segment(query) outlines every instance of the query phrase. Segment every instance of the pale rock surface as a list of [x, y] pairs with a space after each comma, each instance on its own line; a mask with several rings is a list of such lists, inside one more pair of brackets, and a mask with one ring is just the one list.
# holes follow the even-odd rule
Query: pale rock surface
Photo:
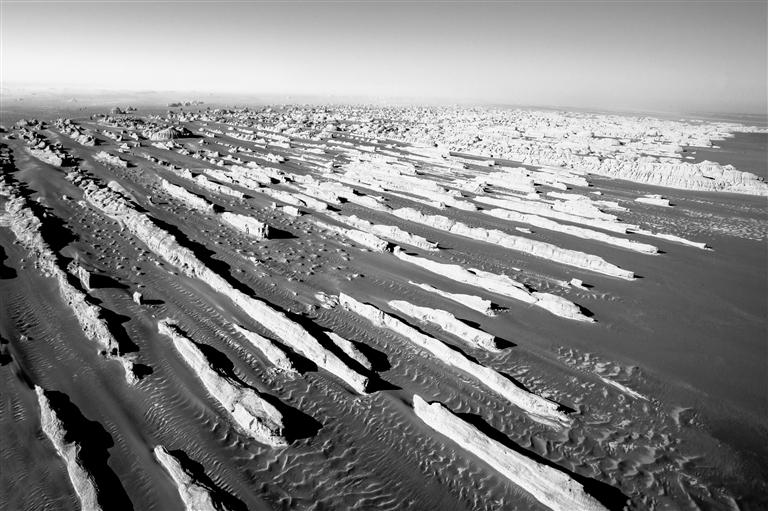
[[474, 346], [489, 351], [499, 351], [495, 341], [495, 336], [492, 335], [470, 326], [459, 320], [450, 312], [438, 309], [434, 309], [427, 307], [418, 306], [402, 300], [393, 300], [388, 302], [389, 307], [399, 312], [424, 323], [430, 323]]
[[559, 410], [557, 404], [522, 389], [494, 370], [473, 362], [460, 353], [438, 340], [424, 334], [373, 306], [365, 304], [341, 292], [338, 303], [345, 309], [366, 319], [377, 327], [389, 329], [430, 353], [445, 364], [460, 370], [476, 379], [481, 383], [511, 403], [525, 411], [531, 419], [551, 427], [560, 428], [570, 424], [571, 419]]
[[54, 446], [59, 456], [64, 462], [72, 485], [78, 497], [82, 511], [98, 511], [102, 509], [99, 503], [98, 492], [93, 477], [84, 467], [80, 456], [81, 446], [68, 440], [66, 428], [52, 408], [49, 400], [41, 387], [35, 385], [35, 391], [40, 409], [40, 418], [42, 430]]
[[393, 254], [400, 259], [452, 280], [483, 289], [487, 291], [505, 296], [533, 305], [543, 308], [556, 315], [569, 319], [590, 322], [594, 320], [584, 316], [579, 307], [565, 299], [546, 293], [531, 293], [524, 285], [505, 275], [494, 274], [477, 269], [465, 269], [455, 264], [440, 263], [408, 254], [399, 247], [395, 247]]
[[353, 360], [359, 363], [363, 367], [370, 371], [372, 367], [371, 363], [365, 355], [350, 341], [333, 332], [327, 332], [327, 335], [335, 345]]
[[294, 373], [298, 372], [293, 363], [285, 351], [272, 341], [256, 333], [246, 329], [238, 325], [233, 325], [234, 329], [245, 338], [265, 356], [276, 369], [290, 373]]
[[409, 281], [409, 283], [429, 292], [433, 293], [458, 303], [483, 314], [490, 317], [496, 316], [492, 302], [488, 300], [472, 295], [453, 293], [440, 290], [428, 284]]
[[174, 236], [159, 227], [145, 214], [138, 211], [124, 199], [107, 188], [100, 187], [92, 180], [75, 175], [71, 180], [84, 191], [85, 200], [103, 214], [120, 222], [154, 253], [167, 261], [188, 276], [203, 281], [216, 291], [230, 298], [233, 303], [266, 329], [272, 332], [285, 344], [314, 362], [320, 367], [339, 377], [360, 393], [365, 393], [368, 382], [368, 378], [351, 369], [332, 353], [327, 350], [305, 329], [265, 302], [247, 295], [236, 289], [222, 277], [204, 265], [192, 251], [178, 244]]
[[497, 245], [559, 263], [608, 275], [629, 280], [634, 280], [633, 272], [622, 269], [598, 256], [559, 247], [548, 243], [508, 234], [498, 230], [473, 227], [440, 215], [426, 215], [412, 208], [399, 208], [391, 213], [401, 218], [472, 239]]
[[220, 216], [223, 221], [238, 230], [256, 239], [265, 239], [269, 237], [269, 229], [268, 225], [251, 217], [239, 214], [228, 212], [223, 212]]
[[284, 427], [282, 414], [274, 406], [264, 399], [255, 391], [219, 374], [192, 340], [186, 336], [167, 318], [157, 323], [160, 333], [169, 337], [173, 342], [175, 349], [203, 384], [209, 394], [221, 404], [247, 434], [261, 443], [273, 446], [284, 446], [288, 443], [284, 437]]
[[194, 475], [185, 469], [181, 464], [177, 458], [170, 454], [165, 447], [158, 445], [153, 450], [154, 455], [157, 460], [169, 474], [175, 483], [180, 497], [185, 507], [185, 511], [227, 511], [227, 508], [214, 500], [211, 490], [195, 479]]
[[537, 462], [489, 437], [474, 426], [455, 415], [438, 401], [430, 404], [418, 395], [413, 396], [414, 413], [431, 428], [448, 438], [489, 465], [517, 486], [521, 488], [543, 504], [554, 511], [608, 511], [602, 504], [586, 492], [583, 486], [564, 472]]

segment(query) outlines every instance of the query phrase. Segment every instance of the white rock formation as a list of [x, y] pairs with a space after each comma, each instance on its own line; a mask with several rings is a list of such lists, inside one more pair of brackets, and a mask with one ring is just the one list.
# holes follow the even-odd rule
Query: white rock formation
[[321, 228], [340, 235], [351, 240], [364, 247], [376, 252], [383, 252], [388, 247], [388, 243], [375, 235], [361, 230], [341, 227], [314, 219], [311, 221]]
[[586, 228], [565, 224], [561, 224], [550, 219], [535, 215], [526, 214], [499, 208], [495, 208], [488, 210], [484, 210], [483, 213], [502, 219], [529, 224], [541, 228], [553, 231], [560, 232], [581, 238], [594, 240], [608, 244], [643, 253], [653, 254], [658, 253], [658, 248], [652, 245], [610, 235], [606, 233]]
[[547, 293], [529, 292], [525, 286], [505, 275], [499, 275], [477, 269], [465, 269], [458, 265], [441, 263], [407, 254], [399, 247], [395, 247], [393, 254], [400, 259], [452, 280], [483, 289], [490, 292], [505, 296], [546, 309], [556, 315], [569, 319], [588, 322], [594, 321], [582, 313], [578, 306], [567, 300]]
[[554, 219], [588, 226], [619, 233], [626, 233], [629, 228], [637, 228], [637, 226], [616, 221], [610, 221], [598, 219], [592, 219], [561, 211], [554, 210], [551, 204], [544, 202], [509, 197], [502, 199], [479, 195], [474, 198], [475, 202], [492, 205], [502, 209], [541, 216]]
[[283, 343], [349, 384], [357, 392], [364, 393], [368, 383], [368, 378], [354, 371], [332, 353], [327, 350], [303, 327], [261, 300], [249, 296], [235, 288], [222, 277], [204, 265], [191, 250], [179, 245], [174, 236], [159, 227], [145, 214], [138, 211], [126, 200], [108, 189], [100, 187], [88, 179], [77, 176], [72, 178], [76, 185], [83, 189], [86, 200], [100, 212], [119, 221], [154, 253], [167, 261], [189, 277], [203, 281], [216, 291], [226, 296], [237, 306], [266, 329], [274, 333]]
[[570, 418], [558, 410], [557, 404], [522, 389], [494, 370], [473, 362], [460, 353], [438, 340], [424, 334], [373, 306], [362, 303], [341, 292], [339, 296], [340, 306], [368, 320], [377, 327], [389, 329], [430, 353], [445, 364], [460, 370], [476, 379], [481, 383], [514, 405], [525, 411], [533, 420], [557, 428], [570, 424]]
[[429, 292], [433, 293], [463, 305], [490, 317], [497, 316], [493, 308], [493, 304], [491, 301], [472, 295], [452, 293], [440, 290], [428, 284], [409, 281], [409, 283]]
[[245, 196], [243, 192], [234, 189], [228, 186], [223, 185], [209, 179], [204, 174], [199, 174], [194, 179], [197, 184], [203, 188], [213, 191], [217, 193], [241, 199]]
[[669, 199], [664, 198], [660, 195], [656, 194], [649, 194], [642, 197], [635, 198], [635, 202], [645, 203], [646, 204], [664, 207], [671, 207]]
[[372, 366], [370, 362], [360, 350], [350, 341], [333, 332], [327, 332], [326, 334], [336, 346], [340, 348], [346, 355], [357, 362], [363, 367], [369, 370], [372, 370]]
[[411, 208], [402, 208], [391, 211], [394, 216], [472, 239], [490, 243], [552, 261], [563, 264], [629, 280], [634, 278], [633, 272], [621, 269], [598, 256], [577, 251], [566, 249], [544, 242], [505, 233], [501, 231], [482, 228], [471, 227], [465, 224], [440, 215], [427, 215]]
[[250, 436], [262, 443], [273, 446], [283, 446], [288, 444], [283, 435], [284, 427], [282, 414], [274, 406], [264, 399], [255, 391], [219, 374], [192, 340], [186, 336], [167, 318], [158, 322], [158, 328], [161, 333], [171, 338], [175, 348], [203, 384], [209, 394], [217, 400], [231, 415], [239, 426]]
[[99, 345], [100, 349], [107, 358], [118, 361], [123, 367], [128, 384], [133, 384], [138, 381], [134, 371], [134, 363], [121, 353], [118, 341], [112, 334], [102, 315], [100, 307], [88, 301], [88, 296], [70, 283], [68, 273], [61, 268], [57, 257], [42, 236], [42, 222], [26, 204], [26, 199], [18, 195], [13, 188], [2, 183], [0, 194], [9, 197], [5, 209], [9, 220], [8, 225], [18, 240], [30, 253], [43, 273], [55, 279], [58, 285], [61, 297], [73, 313], [86, 337]]
[[388, 225], [376, 224], [360, 218], [354, 215], [348, 216], [333, 214], [331, 218], [360, 230], [391, 241], [396, 243], [405, 244], [429, 251], [434, 251], [438, 250], [437, 244], [429, 241], [422, 237], [407, 232], [395, 226]]
[[101, 151], [93, 156], [95, 160], [108, 165], [116, 166], [124, 168], [128, 167], [128, 162], [120, 158], [105, 151]]
[[138, 305], [142, 304], [143, 297], [141, 292], [135, 291], [132, 296], [133, 301]]
[[583, 486], [567, 474], [552, 467], [537, 462], [489, 437], [474, 426], [458, 417], [440, 403], [436, 402], [430, 404], [418, 395], [414, 395], [413, 402], [415, 414], [431, 428], [448, 438], [489, 465], [498, 472], [546, 506], [554, 511], [608, 511], [602, 504], [586, 492]]
[[68, 272], [78, 278], [82, 287], [87, 291], [91, 291], [90, 280], [90, 273], [80, 264], [74, 260], [68, 264], [67, 269]]
[[190, 192], [186, 189], [182, 187], [169, 182], [167, 180], [160, 178], [162, 189], [164, 190], [172, 196], [180, 200], [192, 208], [207, 214], [212, 214], [214, 210], [214, 205], [204, 198]]
[[256, 239], [264, 239], [269, 237], [269, 229], [268, 225], [251, 217], [229, 212], [223, 212], [220, 216], [222, 220], [236, 229]]
[[158, 445], [153, 450], [154, 455], [157, 460], [169, 474], [176, 485], [180, 497], [185, 507], [186, 511], [226, 511], [226, 507], [214, 500], [210, 489], [195, 479], [194, 475], [185, 469], [181, 464], [178, 459], [169, 453], [165, 447]]
[[93, 477], [83, 466], [80, 456], [81, 446], [67, 439], [67, 432], [64, 425], [53, 410], [47, 397], [41, 387], [35, 386], [36, 393], [41, 413], [40, 417], [42, 430], [52, 443], [65, 464], [72, 485], [80, 501], [81, 509], [89, 511], [98, 511], [102, 509], [98, 501], [98, 492]]
[[233, 325], [234, 329], [251, 343], [255, 347], [278, 369], [285, 372], [294, 373], [298, 372], [293, 363], [285, 351], [274, 342], [258, 334], [237, 325]]
[[451, 313], [443, 310], [426, 307], [418, 306], [402, 300], [392, 300], [387, 303], [391, 308], [399, 312], [424, 323], [430, 323], [474, 346], [489, 351], [499, 351], [495, 341], [495, 336], [470, 326], [459, 320]]
[[696, 242], [675, 235], [662, 233], [657, 233], [647, 230], [638, 228], [631, 231], [634, 233], [666, 240], [685, 245], [705, 250], [711, 250], [707, 243], [701, 242]]

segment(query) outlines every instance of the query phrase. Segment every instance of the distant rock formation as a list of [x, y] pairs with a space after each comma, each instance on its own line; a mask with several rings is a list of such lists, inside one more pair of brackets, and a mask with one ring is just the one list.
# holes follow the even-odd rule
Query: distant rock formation
[[444, 216], [424, 214], [412, 208], [399, 208], [391, 213], [400, 218], [422, 224], [472, 239], [497, 245], [563, 264], [629, 280], [634, 278], [633, 272], [622, 269], [598, 256], [556, 246], [552, 244], [505, 233], [499, 230], [476, 227], [472, 227]]
[[591, 317], [586, 317], [578, 306], [564, 298], [547, 293], [531, 292], [522, 284], [505, 275], [499, 275], [473, 268], [468, 270], [458, 265], [441, 263], [408, 254], [399, 247], [395, 247], [393, 254], [400, 259], [447, 278], [520, 301], [543, 308], [554, 314], [565, 318], [579, 321], [590, 322], [594, 321]]

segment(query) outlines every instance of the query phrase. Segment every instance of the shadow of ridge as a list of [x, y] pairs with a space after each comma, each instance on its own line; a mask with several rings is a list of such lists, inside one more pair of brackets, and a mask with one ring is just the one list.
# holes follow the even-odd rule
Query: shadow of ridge
[[282, 415], [284, 420], [284, 436], [289, 443], [302, 439], [315, 437], [319, 431], [324, 426], [318, 420], [302, 411], [283, 402], [278, 398], [269, 394], [261, 393], [260, 396], [266, 401], [275, 406]]
[[131, 340], [123, 325], [132, 318], [114, 312], [100, 305], [100, 314], [107, 324], [109, 330], [113, 335], [117, 341], [119, 348], [120, 354], [131, 353], [139, 352], [139, 347]]
[[104, 274], [99, 274], [91, 273], [89, 280], [89, 282], [91, 289], [102, 289], [106, 288], [125, 289], [129, 289], [129, 286], [120, 282], [112, 276]]
[[192, 341], [200, 350], [216, 372], [240, 386], [254, 391], [263, 399], [277, 408], [284, 417], [284, 435], [289, 442], [297, 439], [314, 437], [323, 425], [312, 417], [291, 406], [284, 403], [280, 399], [258, 389], [246, 382], [236, 374], [234, 364], [223, 352], [212, 346]]
[[585, 307], [574, 302], [574, 303], [579, 310], [585, 317], [592, 318], [594, 319], [594, 313], [590, 310]]
[[0, 246], [0, 280], [12, 279], [17, 277], [17, 273], [15, 269], [4, 264], [5, 260], [8, 259], [4, 247]]
[[231, 511], [248, 511], [247, 506], [239, 499], [217, 486], [205, 472], [203, 465], [198, 462], [194, 461], [182, 450], [167, 451], [177, 459], [184, 470], [192, 476], [194, 480], [206, 488], [211, 493], [213, 500], [225, 506], [225, 508]]
[[523, 448], [489, 424], [480, 416], [468, 413], [456, 413], [455, 415], [475, 427], [490, 438], [498, 442], [513, 451], [539, 464], [547, 466], [567, 475], [583, 486], [585, 491], [610, 510], [622, 510], [627, 503], [629, 499], [621, 490], [601, 481], [578, 474], [562, 467], [533, 451]]
[[108, 465], [109, 449], [115, 445], [112, 438], [102, 425], [97, 422], [86, 419], [65, 393], [54, 391], [46, 391], [45, 395], [49, 400], [52, 408], [62, 423], [66, 431], [64, 438], [66, 442], [76, 442], [80, 447], [78, 457], [84, 467], [93, 479], [96, 487], [99, 501], [104, 509], [133, 510], [133, 506], [120, 480]]
[[[494, 343], [498, 349], [502, 349], [516, 347], [517, 344], [504, 338], [499, 337], [494, 334]], [[463, 319], [457, 317], [457, 321], [458, 320], [467, 325], [471, 327], [482, 331], [490, 334], [490, 332], [486, 332], [482, 329], [482, 325], [474, 321]]]
[[387, 354], [363, 342], [350, 340], [355, 347], [368, 359], [374, 372], [382, 372], [391, 369], [391, 365], [388, 360]]
[[269, 228], [268, 235], [267, 239], [276, 239], [274, 240], [283, 239], [295, 239], [298, 237], [289, 231], [270, 226]]

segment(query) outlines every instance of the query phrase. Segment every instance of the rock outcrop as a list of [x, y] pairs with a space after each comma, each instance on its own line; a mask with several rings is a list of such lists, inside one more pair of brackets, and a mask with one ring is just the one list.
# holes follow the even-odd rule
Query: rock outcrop
[[40, 409], [40, 417], [42, 430], [54, 446], [59, 456], [65, 464], [72, 485], [80, 501], [81, 509], [89, 511], [98, 511], [102, 509], [99, 503], [99, 493], [92, 475], [83, 465], [81, 457], [81, 445], [69, 440], [65, 426], [54, 411], [47, 396], [41, 387], [35, 385], [35, 391]]
[[194, 474], [184, 468], [179, 460], [168, 452], [165, 447], [158, 445], [153, 450], [154, 456], [172, 478], [177, 488], [180, 497], [185, 507], [186, 511], [227, 511], [226, 507], [215, 499], [210, 488], [196, 479]]
[[449, 312], [438, 309], [434, 309], [427, 307], [418, 306], [402, 300], [392, 300], [387, 303], [391, 308], [399, 312], [424, 323], [430, 323], [474, 346], [489, 351], [498, 351], [495, 340], [495, 336], [473, 327], [457, 319], [454, 315]]
[[253, 238], [260, 239], [265, 239], [269, 237], [269, 229], [268, 225], [253, 218], [248, 216], [227, 212], [223, 212], [220, 216], [221, 219], [229, 225]]
[[234, 329], [245, 338], [265, 356], [276, 369], [290, 373], [294, 373], [298, 372], [293, 363], [285, 351], [274, 342], [256, 333], [246, 329], [238, 325], [233, 325]]
[[554, 511], [608, 511], [602, 504], [586, 492], [583, 486], [567, 474], [550, 466], [542, 464], [516, 451], [489, 437], [474, 426], [455, 415], [438, 401], [430, 404], [418, 395], [414, 395], [413, 404], [416, 415], [429, 427], [448, 438], [489, 465], [517, 486]]
[[440, 341], [424, 334], [373, 306], [365, 304], [341, 292], [338, 303], [345, 309], [366, 319], [377, 327], [389, 329], [430, 353], [442, 362], [471, 376], [506, 400], [526, 412], [531, 419], [555, 428], [561, 428], [571, 423], [570, 418], [560, 411], [557, 404], [522, 389], [513, 382], [495, 371], [470, 360], [459, 352]]
[[612, 276], [630, 280], [634, 278], [633, 272], [622, 269], [598, 256], [577, 251], [566, 249], [547, 243], [505, 233], [499, 230], [472, 227], [444, 216], [424, 214], [412, 208], [401, 208], [392, 211], [392, 214], [401, 218], [472, 239], [489, 243], [562, 264]]
[[423, 250], [432, 251], [438, 250], [437, 243], [431, 242], [424, 238], [407, 232], [395, 226], [389, 225], [376, 224], [360, 218], [354, 215], [346, 216], [334, 214], [331, 218], [360, 230], [396, 243], [409, 245]]
[[634, 251], [643, 253], [654, 254], [658, 253], [658, 248], [652, 245], [610, 235], [606, 233], [582, 227], [559, 223], [549, 219], [535, 215], [526, 214], [499, 208], [482, 211], [488, 215], [503, 219], [526, 224], [556, 232], [560, 232], [584, 239], [590, 239]]
[[226, 409], [236, 422], [249, 436], [262, 443], [273, 446], [284, 446], [288, 443], [283, 434], [284, 428], [282, 413], [270, 403], [262, 398], [256, 391], [220, 374], [210, 363], [194, 342], [181, 332], [181, 330], [167, 318], [158, 322], [159, 332], [171, 338], [176, 350], [203, 384], [209, 394], [213, 397]]
[[85, 199], [101, 213], [118, 221], [153, 252], [177, 268], [186, 275], [204, 282], [216, 291], [228, 297], [233, 303], [266, 329], [274, 333], [283, 343], [349, 384], [356, 392], [365, 393], [369, 379], [350, 368], [334, 354], [325, 349], [306, 329], [266, 303], [248, 295], [237, 289], [224, 278], [209, 268], [190, 249], [180, 246], [174, 236], [156, 225], [147, 214], [139, 212], [127, 199], [107, 188], [98, 186], [94, 181], [79, 175], [71, 175], [73, 182], [83, 190]]
[[524, 285], [505, 275], [499, 275], [477, 269], [465, 269], [458, 265], [441, 263], [407, 254], [399, 247], [395, 247], [393, 254], [400, 259], [447, 278], [501, 295], [543, 308], [554, 314], [565, 318], [579, 321], [592, 322], [592, 318], [586, 317], [577, 305], [561, 297], [546, 293], [530, 292]]
[[131, 385], [137, 382], [133, 361], [122, 353], [118, 342], [111, 332], [99, 306], [90, 302], [87, 295], [71, 283], [68, 272], [62, 268], [59, 259], [42, 236], [43, 224], [26, 202], [10, 185], [0, 183], [0, 194], [9, 198], [5, 207], [10, 229], [21, 244], [31, 255], [42, 272], [56, 280], [62, 298], [74, 315], [87, 338], [95, 342], [104, 356], [120, 363], [124, 368], [126, 381]]
[[212, 214], [214, 210], [214, 205], [204, 198], [188, 191], [187, 189], [169, 182], [166, 180], [161, 178], [161, 188], [173, 197], [183, 202], [190, 207], [207, 214]]
[[409, 283], [429, 292], [456, 302], [485, 315], [491, 317], [496, 315], [491, 301], [472, 295], [454, 293], [450, 293], [436, 288], [425, 283], [417, 283], [409, 280]]

